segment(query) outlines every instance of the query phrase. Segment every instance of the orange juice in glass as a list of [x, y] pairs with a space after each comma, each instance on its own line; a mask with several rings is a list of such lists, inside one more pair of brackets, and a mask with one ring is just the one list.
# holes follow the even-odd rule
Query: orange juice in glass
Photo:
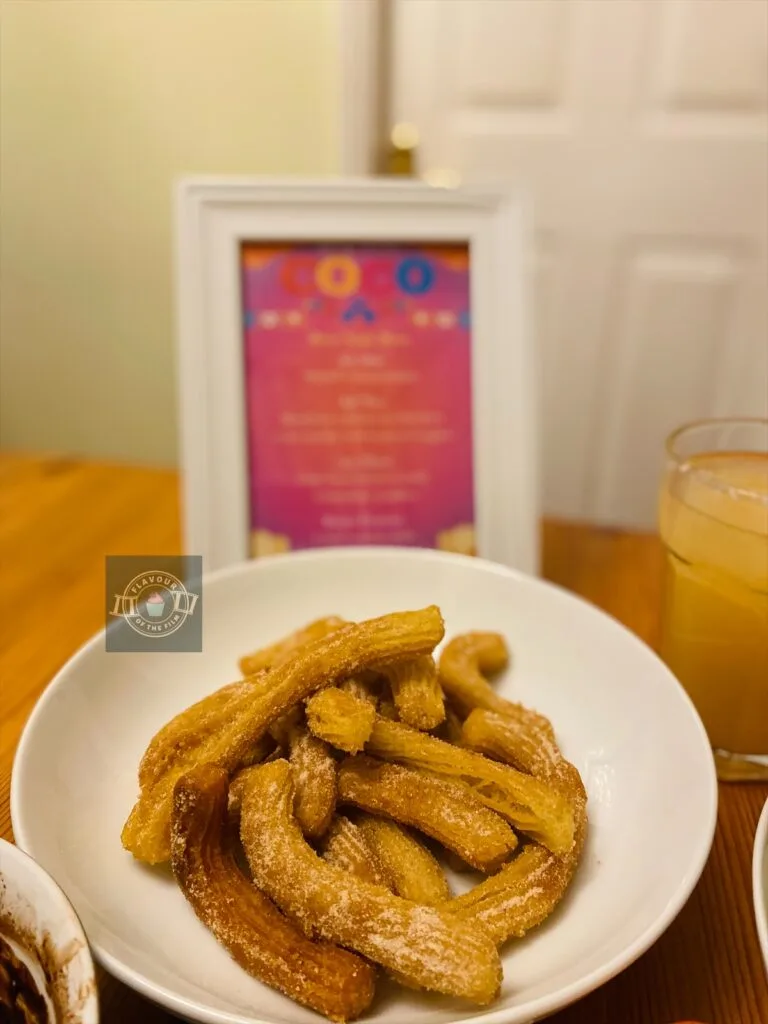
[[695, 703], [710, 737], [720, 779], [768, 779], [768, 419], [708, 420], [684, 426], [670, 436], [667, 443], [667, 463], [660, 501], [660, 531], [667, 561], [661, 654]]

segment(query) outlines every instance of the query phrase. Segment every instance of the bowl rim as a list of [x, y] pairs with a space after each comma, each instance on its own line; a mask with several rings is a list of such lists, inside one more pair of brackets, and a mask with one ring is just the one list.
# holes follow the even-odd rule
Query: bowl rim
[[66, 917], [74, 937], [82, 943], [81, 950], [86, 966], [87, 981], [93, 982], [85, 1004], [78, 1012], [78, 1024], [99, 1024], [99, 1003], [96, 973], [92, 951], [81, 920], [70, 900], [49, 872], [18, 844], [0, 837], [0, 850], [13, 866], [18, 865], [22, 871], [28, 872], [41, 884], [46, 904], [58, 908], [62, 917]]
[[[692, 700], [657, 654], [623, 623], [588, 600], [557, 584], [487, 559], [433, 549], [391, 546], [358, 546], [309, 549], [266, 556], [241, 562], [203, 574], [201, 586], [257, 572], [273, 564], [335, 560], [390, 559], [401, 556], [416, 563], [428, 561], [472, 565], [482, 571], [556, 593], [560, 599], [588, 606], [592, 612], [623, 633], [625, 641], [652, 657], [691, 715], [691, 720], [701, 742], [702, 778], [706, 779], [707, 819], [702, 816], [701, 836], [684, 881], [666, 904], [663, 912], [633, 941], [603, 964], [554, 993], [538, 997], [524, 1007], [531, 1022], [561, 1010], [601, 987], [631, 965], [655, 943], [677, 917], [698, 883], [711, 852], [717, 822], [718, 790], [715, 763], [706, 731]], [[160, 983], [149, 980], [139, 971], [129, 967], [93, 940], [91, 947], [94, 957], [108, 972], [143, 996], [175, 1014], [203, 1024], [241, 1024], [243, 1015], [207, 1008]], [[18, 845], [26, 851], [29, 841], [24, 829], [20, 793], [22, 765], [27, 756], [38, 718], [72, 669], [104, 641], [105, 631], [103, 627], [74, 653], [44, 689], [26, 722], [15, 753], [11, 778], [10, 806], [12, 822]], [[507, 1024], [515, 1008], [482, 1011], [482, 1024]], [[253, 1015], [248, 1024], [275, 1024], [274, 1018]], [[456, 1018], [455, 1024], [468, 1024], [479, 1016], [470, 1012], [467, 1016]]]
[[768, 891], [765, 880], [768, 875], [768, 799], [767, 797], [757, 824], [753, 851], [752, 870], [752, 880], [754, 912], [759, 942], [767, 976], [768, 974]]

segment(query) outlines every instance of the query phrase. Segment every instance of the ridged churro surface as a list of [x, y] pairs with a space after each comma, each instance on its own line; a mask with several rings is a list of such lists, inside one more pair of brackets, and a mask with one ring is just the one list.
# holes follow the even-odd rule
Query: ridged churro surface
[[443, 690], [437, 675], [437, 668], [433, 656], [424, 656], [396, 664], [384, 670], [384, 674], [389, 682], [395, 707], [400, 720], [415, 728], [426, 731], [436, 728], [445, 718], [445, 712]]
[[358, 826], [363, 836], [382, 865], [385, 876], [394, 892], [405, 899], [431, 906], [439, 905], [451, 896], [447, 879], [441, 866], [435, 857], [418, 839], [415, 834], [394, 821], [386, 818], [363, 814], [358, 819]]
[[493, 761], [473, 751], [458, 747], [378, 715], [365, 751], [382, 759], [421, 769], [465, 783], [478, 800], [504, 817], [520, 830], [557, 853], [564, 853], [572, 846], [574, 828], [573, 813], [566, 799], [549, 784], [528, 774]]
[[211, 765], [203, 765], [181, 778], [175, 787], [171, 831], [171, 861], [176, 881], [197, 915], [233, 957], [250, 974], [293, 999], [336, 1021], [352, 1020], [366, 1010], [374, 995], [375, 975], [370, 965], [354, 954], [326, 942], [313, 942], [243, 875], [236, 863], [227, 836], [227, 773]]
[[309, 727], [313, 734], [338, 749], [353, 754], [362, 751], [370, 736], [376, 716], [375, 705], [365, 698], [343, 689], [334, 687], [329, 687], [320, 691], [308, 700], [306, 706], [306, 714]]
[[367, 883], [323, 861], [305, 841], [291, 813], [293, 790], [290, 765], [285, 761], [274, 761], [253, 771], [243, 798], [240, 834], [256, 883], [287, 913], [296, 919], [307, 931], [357, 951], [422, 988], [464, 998], [484, 1006], [497, 995], [501, 979], [501, 968], [496, 948], [483, 927], [444, 910], [420, 905], [396, 896], [384, 888]]
[[507, 822], [475, 797], [467, 787], [448, 779], [428, 774], [419, 770], [384, 762], [365, 755], [346, 760], [341, 766], [338, 780], [340, 800], [375, 814], [384, 815], [405, 825], [411, 826], [441, 843], [477, 870], [488, 872], [496, 871], [518, 845], [517, 837]]

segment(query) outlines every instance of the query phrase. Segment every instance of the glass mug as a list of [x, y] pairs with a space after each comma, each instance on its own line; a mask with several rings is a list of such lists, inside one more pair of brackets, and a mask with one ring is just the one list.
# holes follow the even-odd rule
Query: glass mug
[[693, 700], [708, 733], [721, 780], [768, 779], [768, 419], [703, 420], [677, 429], [667, 440], [667, 461], [660, 501], [660, 534], [665, 548], [666, 566], [661, 655]]

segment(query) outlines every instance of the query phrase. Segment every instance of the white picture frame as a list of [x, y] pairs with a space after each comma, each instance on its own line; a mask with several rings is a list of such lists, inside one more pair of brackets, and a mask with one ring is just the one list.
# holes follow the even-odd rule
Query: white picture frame
[[527, 272], [528, 209], [520, 194], [505, 188], [438, 189], [418, 182], [378, 179], [312, 181], [235, 178], [187, 178], [176, 185], [175, 226], [180, 454], [183, 483], [183, 532], [185, 552], [202, 555], [205, 572], [251, 558], [240, 249], [244, 243], [315, 242], [324, 244], [357, 242], [418, 244], [467, 243], [470, 255], [472, 422], [477, 554], [528, 573], [539, 572], [539, 508], [536, 385]]

